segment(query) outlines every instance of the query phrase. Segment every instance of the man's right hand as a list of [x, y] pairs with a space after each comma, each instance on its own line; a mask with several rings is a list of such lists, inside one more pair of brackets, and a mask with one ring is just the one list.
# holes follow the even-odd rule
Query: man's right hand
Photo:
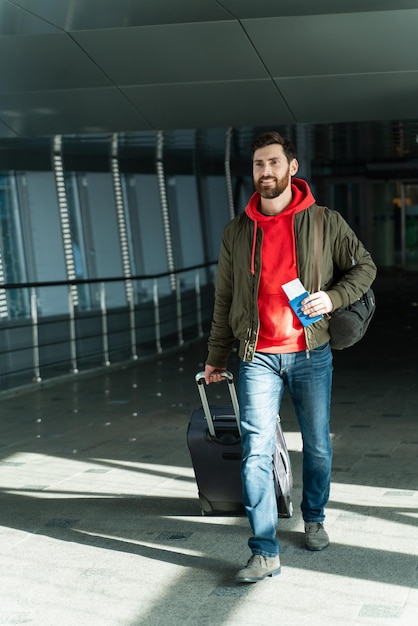
[[220, 382], [224, 378], [222, 374], [227, 369], [225, 368], [217, 368], [210, 365], [205, 365], [205, 381], [207, 385], [214, 382]]

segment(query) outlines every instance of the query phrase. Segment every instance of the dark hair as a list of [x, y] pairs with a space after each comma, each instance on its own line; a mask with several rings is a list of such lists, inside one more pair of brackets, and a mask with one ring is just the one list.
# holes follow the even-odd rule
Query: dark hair
[[255, 151], [259, 149], [269, 145], [276, 144], [282, 145], [284, 153], [289, 163], [292, 159], [296, 158], [296, 151], [295, 147], [292, 142], [288, 139], [284, 137], [279, 133], [275, 131], [267, 131], [257, 136], [253, 141], [251, 145], [251, 152], [252, 158]]

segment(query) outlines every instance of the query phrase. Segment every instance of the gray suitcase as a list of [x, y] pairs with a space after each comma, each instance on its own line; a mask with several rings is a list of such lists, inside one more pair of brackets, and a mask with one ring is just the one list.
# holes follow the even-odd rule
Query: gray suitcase
[[[202, 514], [243, 514], [241, 477], [240, 472], [242, 451], [241, 446], [239, 418], [239, 409], [232, 372], [226, 371], [224, 376], [227, 383], [231, 399], [231, 405], [225, 406], [210, 405], [207, 398], [204, 372], [199, 372], [195, 377], [202, 405], [200, 408], [193, 410], [187, 432], [187, 440], [197, 484], [200, 504]], [[291, 498], [293, 482], [290, 460], [280, 422], [278, 416], [276, 443], [274, 458], [274, 480], [278, 507], [279, 517], [291, 517], [293, 510]]]

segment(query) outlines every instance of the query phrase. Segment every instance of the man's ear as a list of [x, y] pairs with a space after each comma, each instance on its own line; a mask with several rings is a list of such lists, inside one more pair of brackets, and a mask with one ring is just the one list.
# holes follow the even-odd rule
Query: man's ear
[[298, 162], [295, 158], [290, 162], [290, 166], [289, 167], [291, 176], [293, 176], [297, 173], [299, 166]]

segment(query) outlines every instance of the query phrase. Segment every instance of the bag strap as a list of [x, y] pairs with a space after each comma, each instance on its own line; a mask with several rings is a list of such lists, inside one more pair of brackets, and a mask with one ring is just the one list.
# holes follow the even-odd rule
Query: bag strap
[[314, 224], [314, 234], [313, 257], [313, 268], [312, 291], [320, 291], [321, 287], [321, 277], [323, 249], [323, 225], [324, 207], [317, 205], [315, 209]]

